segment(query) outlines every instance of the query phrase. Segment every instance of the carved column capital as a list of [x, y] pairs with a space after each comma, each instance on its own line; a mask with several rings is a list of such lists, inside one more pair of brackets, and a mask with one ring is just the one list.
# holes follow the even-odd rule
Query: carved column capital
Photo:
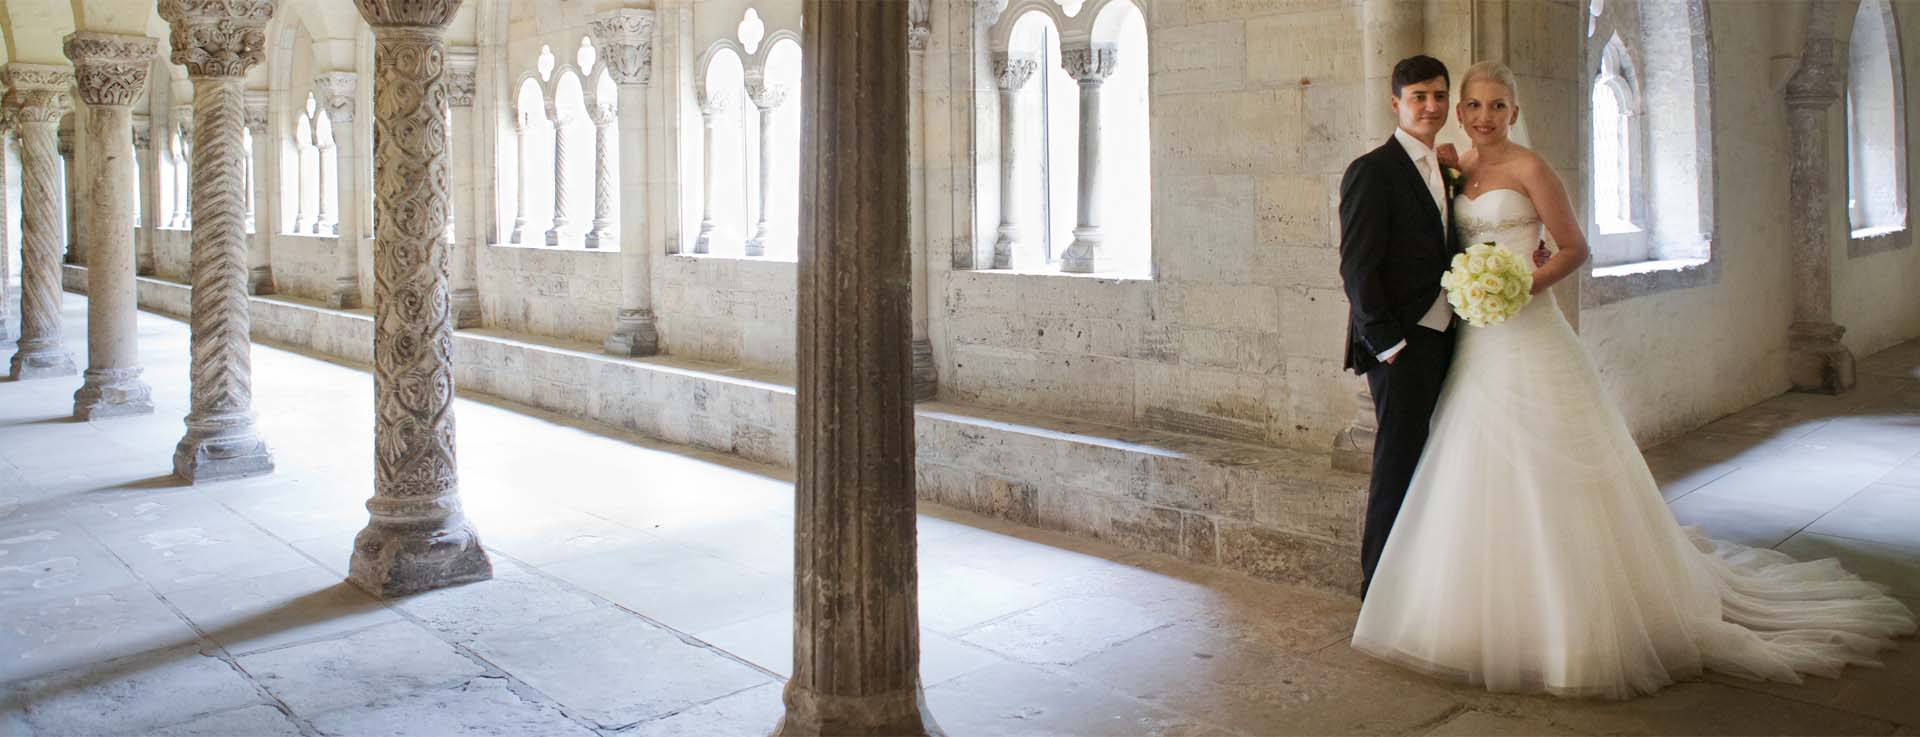
[[747, 93], [750, 100], [756, 107], [765, 110], [777, 109], [784, 103], [788, 91], [785, 86], [777, 83], [768, 83], [764, 78], [764, 71], [748, 75], [746, 82]]
[[732, 108], [727, 97], [714, 97], [703, 92], [699, 101], [699, 106], [702, 117], [709, 127], [718, 119], [725, 116]]
[[601, 58], [616, 84], [648, 84], [650, 80], [654, 12], [649, 10], [621, 9], [596, 16], [589, 21], [589, 33]]
[[244, 114], [245, 126], [256, 138], [264, 135], [267, 129], [269, 110], [269, 92], [262, 90], [248, 90], [244, 96]]
[[239, 77], [263, 59], [265, 46], [264, 28], [274, 11], [274, 0], [159, 0], [158, 14], [170, 24], [171, 61], [187, 68], [191, 77]]
[[1063, 68], [1077, 80], [1083, 83], [1103, 81], [1113, 73], [1117, 62], [1117, 47], [1109, 44], [1063, 48], [1061, 58]]
[[371, 26], [404, 27], [422, 27], [443, 28], [450, 23], [463, 0], [356, 0], [356, 4], [366, 22]]
[[75, 32], [64, 38], [63, 51], [74, 64], [78, 94], [82, 102], [93, 105], [130, 106], [144, 93], [150, 64], [157, 51], [157, 40], [148, 37], [87, 32]]
[[71, 70], [62, 66], [14, 63], [7, 65], [4, 74], [4, 84], [9, 90], [4, 97], [4, 104], [12, 123], [56, 123], [73, 107], [69, 92], [76, 78]]
[[446, 57], [446, 71], [444, 82], [450, 107], [469, 107], [473, 106], [477, 85], [477, 50], [470, 47], [456, 47], [448, 49]]
[[350, 124], [353, 120], [358, 77], [354, 72], [334, 71], [316, 75], [313, 81], [313, 91], [317, 104], [325, 110], [332, 124], [337, 128]]
[[996, 52], [993, 59], [993, 72], [999, 88], [1005, 91], [1018, 91], [1027, 83], [1038, 68], [1038, 61], [1029, 57], [1011, 57], [1005, 52]]

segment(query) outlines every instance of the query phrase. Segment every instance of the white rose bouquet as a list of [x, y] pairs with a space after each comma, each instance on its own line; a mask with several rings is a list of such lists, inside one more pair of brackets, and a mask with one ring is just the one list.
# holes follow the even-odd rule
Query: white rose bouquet
[[1471, 246], [1464, 252], [1454, 256], [1450, 268], [1442, 277], [1442, 286], [1446, 289], [1448, 301], [1457, 315], [1475, 327], [1485, 327], [1501, 323], [1519, 312], [1531, 299], [1532, 270], [1518, 255], [1489, 242]]

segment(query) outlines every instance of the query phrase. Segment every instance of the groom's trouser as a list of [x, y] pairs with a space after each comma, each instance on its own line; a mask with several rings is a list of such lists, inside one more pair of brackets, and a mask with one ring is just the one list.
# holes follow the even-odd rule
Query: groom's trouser
[[1428, 437], [1431, 418], [1454, 353], [1455, 331], [1443, 333], [1417, 326], [1408, 330], [1407, 345], [1392, 364], [1381, 364], [1366, 374], [1375, 406], [1377, 429], [1362, 545], [1363, 597], [1370, 583], [1408, 489], [1413, 474]]

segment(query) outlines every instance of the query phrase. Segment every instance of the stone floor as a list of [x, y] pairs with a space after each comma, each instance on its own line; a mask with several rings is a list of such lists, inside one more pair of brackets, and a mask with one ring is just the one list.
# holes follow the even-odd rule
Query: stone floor
[[[167, 474], [186, 408], [187, 329], [179, 322], [142, 314], [139, 333], [158, 414], [84, 425], [67, 420], [79, 377], [0, 386], [0, 735], [761, 735], [776, 721], [790, 654], [791, 477], [784, 472], [626, 437], [471, 397], [457, 405], [463, 496], [498, 570], [496, 580], [382, 604], [343, 583], [343, 569], [371, 487], [371, 381], [365, 372], [265, 346], [254, 350], [256, 409], [280, 469], [271, 477], [182, 489]], [[1633, 702], [1602, 703], [1491, 695], [1434, 682], [1358, 656], [1345, 645], [1358, 602], [1342, 596], [1284, 586], [929, 509], [920, 517], [924, 681], [932, 715], [951, 735], [1638, 734], [1920, 734], [1920, 644], [1910, 641], [1881, 668], [1793, 687], [1712, 677]], [[1920, 347], [1911, 343], [1861, 361], [1861, 388], [1846, 397], [1784, 396], [1722, 420], [1649, 453], [1678, 514], [1721, 535], [1806, 555], [1834, 555], [1920, 604]], [[69, 345], [84, 357], [84, 297], [66, 297]]]

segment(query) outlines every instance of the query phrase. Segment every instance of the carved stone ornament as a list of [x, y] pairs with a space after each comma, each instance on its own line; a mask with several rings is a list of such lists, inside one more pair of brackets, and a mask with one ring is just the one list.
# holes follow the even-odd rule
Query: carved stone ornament
[[244, 114], [245, 126], [256, 138], [265, 134], [267, 128], [269, 112], [269, 93], [263, 90], [250, 90], [245, 93], [244, 102]]
[[650, 80], [654, 12], [649, 10], [621, 9], [595, 17], [589, 21], [589, 31], [601, 59], [617, 84], [648, 84]]
[[461, 0], [356, 0], [356, 5], [369, 25], [391, 27], [422, 27], [443, 28], [450, 23], [461, 4]]
[[477, 87], [476, 71], [477, 67], [477, 51], [471, 48], [449, 48], [446, 54], [446, 74], [443, 78], [449, 105], [453, 107], [472, 107]]
[[9, 89], [3, 100], [13, 123], [57, 123], [71, 108], [72, 102], [68, 91], [73, 85], [74, 75], [68, 68], [59, 66], [13, 63], [6, 66], [5, 84]]
[[1038, 61], [1031, 58], [1011, 58], [1005, 53], [995, 54], [993, 62], [993, 72], [999, 88], [1005, 90], [1021, 90], [1038, 68]]
[[1097, 45], [1097, 46], [1063, 49], [1061, 57], [1063, 68], [1078, 81], [1103, 80], [1112, 75], [1117, 62], [1117, 48], [1110, 45]]
[[337, 129], [353, 121], [355, 96], [358, 78], [354, 72], [335, 71], [318, 74], [313, 81], [313, 93], [320, 107], [326, 110], [330, 120]]
[[75, 32], [64, 39], [64, 54], [74, 62], [79, 98], [88, 105], [132, 106], [144, 91], [151, 61], [157, 52], [157, 40], [148, 37], [85, 32]]
[[749, 99], [758, 109], [778, 109], [786, 99], [788, 90], [785, 86], [777, 83], [770, 83], [765, 80], [764, 69], [747, 73], [745, 83]]
[[274, 0], [159, 0], [158, 13], [171, 27], [172, 62], [186, 67], [191, 77], [239, 77], [263, 58], [265, 46], [265, 25], [272, 18]]

